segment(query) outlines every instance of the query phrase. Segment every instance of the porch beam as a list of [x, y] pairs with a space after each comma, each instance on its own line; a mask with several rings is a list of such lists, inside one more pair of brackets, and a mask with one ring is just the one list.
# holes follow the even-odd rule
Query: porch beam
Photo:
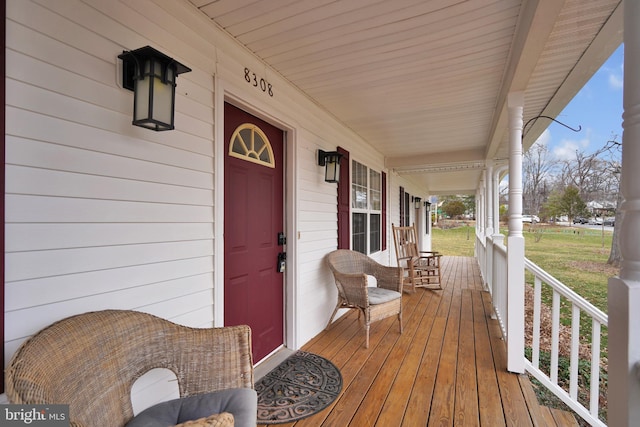
[[623, 128], [621, 190], [624, 201], [621, 207], [624, 213], [620, 226], [620, 249], [623, 259], [619, 276], [610, 279], [608, 285], [609, 343], [608, 424], [614, 426], [640, 426], [640, 336], [637, 331], [640, 325], [640, 222], [640, 170], [637, 166], [640, 162], [640, 80], [637, 75], [640, 71], [640, 29], [637, 24], [640, 19], [640, 2], [633, 0], [625, 0], [624, 5], [624, 61]]
[[522, 164], [523, 153], [522, 140], [524, 92], [513, 92], [508, 95], [509, 131], [509, 229], [507, 240], [507, 316], [506, 326], [507, 332], [507, 368], [510, 372], [523, 373], [525, 369], [524, 360], [524, 277], [525, 265], [524, 238], [522, 232], [522, 207], [523, 203]]

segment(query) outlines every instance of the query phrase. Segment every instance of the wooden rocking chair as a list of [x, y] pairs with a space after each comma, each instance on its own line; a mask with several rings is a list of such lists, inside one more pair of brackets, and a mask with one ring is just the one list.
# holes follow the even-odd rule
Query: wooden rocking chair
[[403, 279], [403, 285], [409, 288], [411, 292], [415, 292], [416, 288], [420, 287], [428, 289], [442, 289], [441, 282], [441, 278], [440, 259], [442, 255], [434, 251], [421, 251], [418, 249], [417, 232], [415, 223], [411, 226], [396, 226], [392, 224], [393, 235], [398, 266], [403, 267], [405, 272]]

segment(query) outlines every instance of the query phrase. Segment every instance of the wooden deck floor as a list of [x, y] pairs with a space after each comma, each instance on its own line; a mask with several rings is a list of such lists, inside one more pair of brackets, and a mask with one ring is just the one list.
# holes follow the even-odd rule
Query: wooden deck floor
[[383, 427], [400, 426], [567, 426], [578, 425], [572, 414], [539, 406], [527, 377], [506, 372], [506, 353], [498, 322], [491, 319], [490, 295], [483, 291], [476, 259], [463, 257], [443, 257], [444, 290], [434, 291], [420, 289], [414, 294], [405, 294], [403, 301], [403, 334], [399, 333], [397, 319], [391, 318], [372, 324], [370, 349], [364, 349], [364, 330], [355, 310], [344, 316], [302, 348], [326, 357], [340, 369], [343, 377], [343, 389], [341, 395], [330, 407], [315, 415], [286, 426], [306, 427], [311, 426], [379, 426]]

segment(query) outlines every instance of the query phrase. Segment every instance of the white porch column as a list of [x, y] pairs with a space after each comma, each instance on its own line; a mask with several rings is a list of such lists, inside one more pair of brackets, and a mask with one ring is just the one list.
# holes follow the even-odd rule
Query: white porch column
[[484, 236], [484, 240], [486, 249], [485, 268], [485, 289], [489, 288], [493, 282], [493, 249], [494, 219], [494, 205], [493, 198], [494, 192], [493, 165], [489, 163], [485, 172], [485, 199], [486, 221], [486, 228]]
[[481, 184], [476, 196], [480, 203], [479, 213], [476, 216], [476, 223], [480, 222], [481, 232], [483, 236], [486, 235], [487, 222], [487, 218], [486, 216], [488, 209], [485, 196], [486, 192], [487, 184], [487, 176], [485, 169], [482, 174], [482, 178]]
[[494, 229], [493, 227], [494, 207], [493, 197], [494, 189], [493, 168], [493, 164], [488, 164], [485, 173], [485, 199], [486, 221], [486, 235], [489, 236], [493, 235]]
[[523, 155], [522, 144], [523, 110], [524, 92], [509, 93], [507, 102], [509, 121], [509, 231], [507, 239], [507, 307], [506, 321], [507, 337], [507, 369], [512, 372], [524, 373], [524, 238], [522, 232], [522, 197], [523, 193], [522, 174], [522, 159]]
[[412, 207], [415, 211], [415, 221], [417, 230], [418, 246], [419, 251], [427, 251], [430, 244], [428, 237], [426, 234], [425, 221], [424, 213], [422, 203], [421, 201], [420, 207], [416, 210], [412, 203]]
[[640, 54], [640, 29], [637, 24], [640, 20], [640, 2], [626, 0], [624, 4], [624, 58], [623, 135], [621, 189], [624, 201], [621, 207], [624, 213], [620, 226], [620, 248], [623, 260], [619, 276], [609, 279], [608, 295], [609, 335], [609, 343], [608, 424], [612, 426], [640, 426], [640, 228], [640, 135]]
[[493, 226], [494, 234], [500, 234], [500, 174], [504, 171], [508, 169], [508, 166], [504, 165], [494, 167], [492, 181], [493, 179], [493, 196], [494, 194], [493, 203], [494, 219]]
[[424, 250], [431, 251], [432, 249], [432, 237], [433, 231], [431, 222], [432, 218], [432, 211], [430, 202], [431, 198], [429, 197], [427, 200], [428, 204], [425, 205], [425, 230], [428, 235], [428, 243]]
[[483, 199], [482, 195], [483, 191], [483, 182], [481, 177], [481, 181], [474, 194], [475, 200], [475, 205], [474, 214], [475, 220], [474, 237], [475, 235], [474, 244], [474, 256], [481, 264], [481, 274], [484, 279], [485, 275], [485, 271], [483, 270], [484, 262], [486, 258], [486, 251], [484, 251], [478, 247], [478, 241], [481, 237], [484, 242], [484, 228], [485, 224], [483, 210]]

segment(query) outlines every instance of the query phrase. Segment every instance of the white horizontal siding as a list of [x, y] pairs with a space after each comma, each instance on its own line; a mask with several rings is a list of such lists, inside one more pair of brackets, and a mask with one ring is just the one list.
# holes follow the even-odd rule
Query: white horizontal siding
[[22, 280], [78, 273], [86, 271], [101, 270], [145, 264], [153, 264], [172, 261], [178, 259], [186, 259], [212, 255], [211, 241], [205, 240], [194, 240], [183, 242], [155, 243], [135, 245], [113, 246], [104, 246], [92, 248], [59, 249], [48, 251], [35, 251], [12, 253], [7, 253], [5, 258], [7, 265], [5, 276], [6, 281]]
[[176, 296], [163, 293], [151, 288], [144, 290], [139, 290], [138, 294], [144, 294], [144, 299], [154, 295], [161, 300], [154, 298], [146, 301], [144, 305], [132, 305], [130, 300], [126, 299], [131, 293], [133, 298], [137, 295], [133, 291], [122, 293], [117, 299], [110, 295], [98, 295], [77, 300], [62, 301], [39, 307], [37, 311], [38, 315], [37, 319], [33, 319], [33, 311], [25, 310], [5, 313], [5, 322], [15, 330], [16, 340], [11, 336], [5, 338], [5, 353], [12, 356], [24, 339], [38, 330], [60, 319], [60, 312], [77, 313], [95, 310], [112, 309], [134, 309], [170, 319], [175, 322], [197, 327], [209, 327], [211, 322], [202, 320], [210, 316], [213, 299], [211, 289], [185, 295], [185, 291], [178, 283]]
[[[212, 173], [211, 160], [212, 153], [210, 148], [208, 154], [189, 151], [182, 147], [173, 147], [166, 144], [138, 139], [136, 133], [149, 137], [141, 132], [150, 132], [142, 129], [126, 129], [132, 127], [129, 119], [120, 126], [128, 132], [124, 134], [119, 134], [111, 130], [101, 130], [91, 126], [60, 120], [41, 114], [37, 114], [20, 109], [12, 108], [9, 104], [6, 113], [8, 140], [12, 137], [17, 137], [56, 144], [52, 149], [58, 149], [57, 145], [72, 147], [89, 151], [123, 157], [123, 162], [127, 159], [136, 159], [163, 165], [169, 165], [197, 171]], [[191, 139], [180, 134], [179, 141], [187, 141]], [[15, 97], [20, 97], [15, 101], [20, 103], [21, 94], [16, 92]], [[90, 138], [78, 138], [79, 135], [90, 135]], [[102, 162], [101, 158], [96, 157], [94, 162]]]
[[12, 180], [7, 183], [6, 189], [7, 193], [26, 195], [41, 195], [57, 197], [72, 197], [86, 199], [96, 198], [121, 201], [133, 201], [182, 205], [209, 206], [213, 204], [212, 191], [207, 189], [196, 189], [185, 186], [131, 180], [127, 178], [117, 178], [48, 170], [30, 167], [6, 165], [6, 173], [12, 176]]
[[11, 164], [97, 176], [117, 178], [126, 180], [170, 184], [177, 186], [213, 190], [213, 180], [210, 172], [188, 169], [191, 161], [204, 156], [192, 156], [184, 159], [184, 167], [176, 159], [168, 158], [165, 162], [178, 163], [174, 165], [166, 163], [162, 164], [152, 160], [130, 158], [135, 153], [103, 153], [95, 151], [93, 147], [89, 148], [72, 147], [59, 144], [59, 140], [39, 141], [31, 139], [8, 136], [6, 140], [5, 155], [7, 164]]
[[[124, 202], [96, 199], [83, 199], [39, 196], [27, 196], [7, 194], [5, 201], [5, 218], [7, 223], [18, 222], [34, 222], [38, 223], [49, 222], [73, 223], [92, 222], [114, 222], [118, 223], [145, 222], [179, 223], [190, 222], [212, 222], [212, 208], [205, 206], [165, 205], [156, 203]], [[7, 181], [13, 178], [7, 175]]]
[[39, 251], [54, 249], [87, 248], [102, 246], [129, 245], [143, 242], [150, 243], [177, 242], [204, 239], [209, 240], [213, 238], [213, 228], [211, 223], [58, 223], [54, 225], [46, 223], [14, 223], [6, 225], [5, 230], [6, 243], [5, 248], [7, 252]]
[[[6, 311], [12, 311], [23, 310], [60, 301], [80, 299], [84, 296], [91, 295], [105, 295], [131, 289], [178, 281], [191, 277], [197, 277], [204, 282], [210, 280], [201, 276], [211, 273], [212, 267], [211, 256], [151, 264], [133, 265], [124, 267], [41, 278], [25, 279], [7, 284], [5, 289], [6, 303]], [[186, 272], [192, 276], [185, 276]]]
[[[171, 317], [183, 314], [183, 312], [208, 306], [212, 303], [212, 293], [211, 288], [203, 285], [203, 279], [211, 279], [210, 273], [181, 279], [155, 283], [126, 289], [115, 292], [98, 293], [91, 295], [83, 295], [78, 298], [70, 298], [59, 300], [61, 296], [55, 289], [49, 290], [50, 297], [57, 301], [48, 303], [40, 307], [38, 311], [40, 327], [43, 327], [57, 320], [56, 313], [60, 310], [74, 310], [78, 312], [107, 309], [135, 309], [162, 316]], [[5, 319], [8, 324], [14, 325], [5, 338], [9, 341], [27, 337], [39, 330], [33, 328], [31, 318], [32, 312], [27, 308], [7, 312]], [[92, 310], [86, 309], [87, 304]], [[132, 307], [134, 301], [139, 301]], [[84, 291], [86, 293], [86, 285]]]
[[[7, 361], [24, 338], [60, 318], [81, 312], [111, 308], [140, 310], [199, 328], [213, 324], [214, 122], [213, 70], [215, 46], [201, 37], [199, 45], [205, 49], [197, 53], [191, 48], [193, 72], [179, 77], [176, 104], [176, 131], [158, 133], [131, 126], [133, 93], [118, 86], [118, 53], [157, 42], [140, 33], [155, 34], [158, 28], [122, 2], [110, 2], [105, 13], [90, 2], [67, 0], [58, 2], [9, 0], [7, 4], [6, 156], [5, 355]], [[169, 45], [184, 45], [181, 33], [162, 31]]]

